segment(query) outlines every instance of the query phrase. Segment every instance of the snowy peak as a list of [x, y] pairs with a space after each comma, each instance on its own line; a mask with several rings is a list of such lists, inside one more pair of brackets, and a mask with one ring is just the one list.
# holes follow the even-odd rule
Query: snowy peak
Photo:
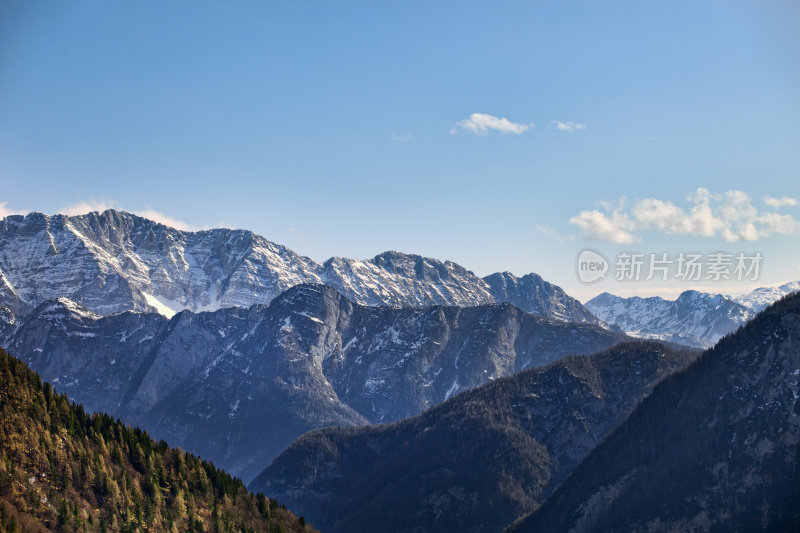
[[35, 214], [7, 217], [0, 226], [0, 268], [22, 301], [31, 308], [53, 297], [66, 296], [103, 315], [129, 310], [157, 310], [154, 300], [174, 311], [189, 309], [197, 311], [267, 302], [284, 290], [298, 283], [319, 281], [313, 262], [247, 231], [222, 229], [196, 232], [185, 232], [127, 213], [109, 210], [104, 212], [73, 217]]
[[0, 305], [24, 314], [45, 301], [64, 296], [103, 316], [125, 311], [155, 311], [169, 317], [182, 310], [205, 311], [270, 303], [277, 296], [295, 285], [326, 283], [355, 303], [372, 306], [423, 307], [434, 305], [472, 306], [509, 301], [530, 313], [569, 321], [598, 323], [579, 303], [536, 275], [507, 279], [501, 292], [456, 263], [391, 251], [367, 260], [331, 258], [322, 265], [247, 230], [216, 229], [193, 232], [181, 231], [126, 212], [111, 210], [78, 216], [31, 214], [0, 219]]
[[60, 320], [66, 318], [77, 320], [97, 320], [102, 317], [66, 297], [59, 297], [45, 302], [33, 311], [31, 315], [41, 319], [53, 319]]
[[341, 258], [332, 258], [325, 262], [321, 275], [322, 280], [356, 303], [367, 305], [387, 305], [397, 307], [421, 307], [433, 305], [455, 305], [464, 306], [479, 305], [493, 302], [483, 282], [471, 272], [452, 262], [443, 262], [430, 258], [393, 252], [385, 252], [372, 259], [363, 261]]
[[622, 298], [605, 292], [586, 303], [586, 307], [605, 323], [616, 325], [628, 334], [635, 337], [663, 340], [700, 348], [710, 347], [724, 335], [736, 330], [740, 326], [755, 315], [752, 311], [723, 295], [716, 295], [689, 290], [680, 294], [678, 298], [672, 301], [657, 297], [642, 298], [638, 297]]
[[586, 303], [585, 307], [606, 323], [617, 326], [630, 335], [636, 337], [664, 340], [701, 348], [710, 347], [723, 336], [734, 331], [769, 305], [786, 295], [800, 290], [800, 282], [790, 282], [780, 286], [760, 288], [741, 296], [733, 298], [720, 294], [712, 294], [691, 290], [683, 291], [676, 300], [666, 300], [660, 297], [641, 298], [637, 297], [624, 298], [605, 292]]
[[759, 288], [747, 294], [733, 298], [736, 302], [755, 312], [759, 312], [772, 303], [789, 294], [800, 291], [800, 281], [792, 281], [776, 287], [765, 287]]

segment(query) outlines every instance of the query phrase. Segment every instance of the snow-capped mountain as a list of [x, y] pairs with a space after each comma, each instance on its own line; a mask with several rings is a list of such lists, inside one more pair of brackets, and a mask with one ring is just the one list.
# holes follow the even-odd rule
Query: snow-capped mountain
[[602, 293], [586, 303], [585, 307], [606, 324], [618, 327], [633, 337], [663, 340], [700, 348], [711, 347], [723, 336], [734, 331], [761, 311], [787, 294], [800, 291], [800, 282], [796, 281], [773, 287], [763, 287], [746, 294], [735, 297], [719, 294], [711, 294], [685, 290], [676, 300], [668, 300], [658, 297], [642, 298], [638, 297], [624, 298], [607, 293]]
[[353, 303], [327, 285], [297, 285], [272, 300], [269, 306], [234, 307], [206, 313], [181, 312], [169, 320], [159, 314], [126, 312], [103, 317], [64, 297], [44, 302], [26, 316], [6, 310], [0, 313], [0, 344], [22, 359], [45, 379], [91, 410], [104, 411], [211, 460], [244, 479], [250, 479], [296, 438], [312, 428], [393, 421], [413, 415], [462, 391], [533, 366], [543, 365], [569, 354], [589, 354], [617, 343], [625, 337], [598, 326], [537, 317], [506, 303], [465, 308], [438, 306], [423, 308], [368, 307]]
[[595, 317], [560, 289], [531, 274], [519, 279], [507, 273], [489, 276], [485, 281], [456, 263], [389, 251], [365, 261], [332, 257], [321, 265], [249, 231], [220, 229], [187, 233], [119, 210], [76, 216], [32, 214], [0, 219], [0, 304], [24, 314], [50, 298], [66, 297], [97, 313], [107, 315], [128, 310], [157, 311], [168, 317], [180, 310], [205, 311], [267, 303], [288, 288], [303, 283], [325, 283], [356, 303], [373, 306], [420, 307], [435, 305], [471, 306], [508, 301], [530, 313], [577, 322], [599, 323]]
[[789, 293], [800, 291], [800, 281], [793, 281], [774, 287], [765, 287], [759, 288], [747, 294], [739, 296], [733, 298], [734, 301], [756, 312], [760, 311]]
[[740, 326], [754, 316], [755, 312], [723, 295], [715, 295], [693, 291], [685, 291], [675, 300], [666, 300], [659, 297], [642, 298], [638, 297], [623, 298], [607, 293], [601, 294], [586, 303], [586, 307], [605, 323], [618, 326], [629, 335], [634, 337], [663, 340], [700, 348], [710, 347], [726, 334], [736, 330]]

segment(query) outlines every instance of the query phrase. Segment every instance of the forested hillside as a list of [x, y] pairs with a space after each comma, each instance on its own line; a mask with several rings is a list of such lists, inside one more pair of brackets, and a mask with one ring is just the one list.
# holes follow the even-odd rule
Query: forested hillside
[[51, 388], [21, 362], [0, 348], [0, 531], [196, 531], [220, 532], [235, 531], [305, 531], [305, 523], [272, 500], [248, 493], [241, 481], [216, 468], [211, 463], [152, 439], [143, 431], [129, 427], [104, 414], [89, 415]]

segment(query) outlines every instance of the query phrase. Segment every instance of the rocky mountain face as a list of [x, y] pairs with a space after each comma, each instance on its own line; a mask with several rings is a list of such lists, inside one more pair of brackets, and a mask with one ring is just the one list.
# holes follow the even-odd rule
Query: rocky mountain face
[[531, 369], [462, 394], [415, 417], [391, 425], [323, 429], [306, 434], [284, 451], [249, 487], [273, 495], [326, 531], [497, 531], [542, 501], [556, 488], [599, 441], [618, 425], [658, 380], [690, 363], [697, 352], [671, 350], [653, 342], [623, 343], [603, 352], [587, 357], [567, 357], [542, 368]]
[[528, 274], [519, 278], [508, 272], [493, 274], [482, 279], [488, 284], [491, 294], [496, 302], [508, 302], [529, 313], [541, 316], [549, 316], [567, 321], [576, 322], [597, 323], [597, 318], [575, 299], [570, 297], [558, 286], [548, 283], [535, 273]]
[[535, 513], [515, 526], [513, 531], [796, 531], [800, 522], [800, 368], [800, 295], [794, 294], [773, 305], [733, 335], [726, 337], [688, 368], [663, 381], [613, 434], [593, 451], [556, 492]]
[[642, 298], [638, 297], [623, 298], [607, 293], [599, 295], [586, 303], [586, 308], [607, 324], [619, 327], [629, 335], [635, 337], [668, 341], [693, 347], [704, 348], [710, 347], [723, 336], [735, 330], [754, 316], [756, 312], [722, 295], [714, 295], [693, 291], [684, 291], [675, 301], [665, 300], [659, 297]]
[[169, 320], [157, 314], [128, 312], [102, 317], [65, 298], [47, 301], [24, 317], [7, 310], [0, 314], [0, 344], [19, 356], [48, 381], [90, 410], [107, 412], [186, 449], [206, 457], [244, 479], [250, 479], [301, 434], [309, 430], [330, 425], [349, 426], [375, 422], [388, 422], [411, 416], [462, 391], [533, 366], [543, 365], [569, 354], [585, 354], [614, 345], [625, 338], [596, 325], [572, 323], [532, 316], [507, 303], [465, 308], [435, 306], [423, 309], [360, 306], [325, 285], [297, 285], [273, 300], [270, 305], [223, 309], [204, 313], [181, 312]]
[[322, 265], [248, 231], [219, 229], [186, 233], [122, 211], [109, 210], [80, 216], [32, 214], [0, 219], [0, 305], [24, 314], [47, 300], [64, 296], [99, 314], [106, 315], [130, 310], [156, 311], [169, 316], [180, 310], [205, 311], [267, 303], [292, 286], [305, 283], [326, 283], [355, 303], [373, 306], [420, 307], [435, 305], [473, 306], [508, 301], [533, 314], [577, 322], [600, 323], [582, 305], [536, 275], [516, 279], [510, 274], [492, 275], [485, 281], [456, 263], [394, 252], [386, 252], [366, 261], [332, 257]]

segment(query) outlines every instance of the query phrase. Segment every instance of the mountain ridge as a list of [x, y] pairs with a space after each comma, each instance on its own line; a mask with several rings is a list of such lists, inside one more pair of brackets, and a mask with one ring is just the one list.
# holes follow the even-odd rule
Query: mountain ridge
[[510, 531], [638, 531], [663, 530], [796, 531], [800, 518], [800, 352], [800, 294], [791, 294], [773, 304], [740, 329], [722, 338], [715, 347], [704, 352], [694, 363], [664, 380], [603, 443], [593, 450], [574, 472], [541, 507], [512, 526]]
[[[65, 296], [102, 315], [130, 310], [169, 313], [188, 308], [194, 312], [267, 303], [293, 285], [305, 283], [326, 283], [356, 303], [374, 306], [421, 307], [432, 305], [455, 305], [464, 307], [512, 300], [526, 312], [577, 322], [601, 324], [588, 310], [558, 287], [536, 277], [513, 278], [522, 290], [499, 299], [491, 284], [454, 262], [395, 252], [384, 252], [371, 259], [359, 260], [333, 257], [321, 264], [247, 230], [212, 229], [193, 232], [182, 231], [121, 211], [109, 210], [76, 216], [40, 214], [12, 215], [0, 220], [0, 305], [24, 314], [51, 297]], [[523, 294], [535, 295], [527, 300]]]
[[689, 350], [675, 351], [653, 341], [631, 341], [588, 356], [568, 356], [550, 364], [506, 377], [462, 393], [416, 416], [387, 425], [314, 430], [298, 439], [248, 486], [272, 494], [306, 516], [325, 531], [368, 531], [371, 524], [380, 524], [381, 531], [497, 531], [548, 496], [591, 449], [624, 418], [659, 379], [689, 363], [697, 355]]
[[609, 325], [618, 327], [632, 337], [669, 341], [698, 348], [708, 348], [718, 341], [722, 336], [735, 330], [754, 316], [755, 312], [724, 295], [704, 293], [693, 290], [683, 291], [675, 300], [667, 300], [657, 296], [644, 298], [640, 297], [624, 298], [605, 292], [586, 302], [585, 307], [601, 320]]
[[[154, 313], [126, 312], [108, 316], [97, 315], [64, 298], [47, 301], [27, 315], [0, 312], [0, 343], [19, 354], [35, 370], [89, 409], [108, 412], [140, 425], [158, 437], [202, 455], [242, 478], [255, 474], [302, 433], [318, 427], [392, 421], [411, 416], [464, 390], [526, 368], [548, 363], [567, 354], [590, 353], [617, 343], [627, 338], [592, 324], [577, 324], [530, 315], [507, 303], [470, 307], [435, 306], [421, 309], [362, 306], [351, 302], [329, 286], [303, 284], [285, 291], [267, 306], [259, 305], [198, 313], [184, 311], [169, 319]], [[272, 429], [264, 433], [263, 420], [273, 420]], [[268, 408], [273, 405], [286, 406], [281, 411]]]

